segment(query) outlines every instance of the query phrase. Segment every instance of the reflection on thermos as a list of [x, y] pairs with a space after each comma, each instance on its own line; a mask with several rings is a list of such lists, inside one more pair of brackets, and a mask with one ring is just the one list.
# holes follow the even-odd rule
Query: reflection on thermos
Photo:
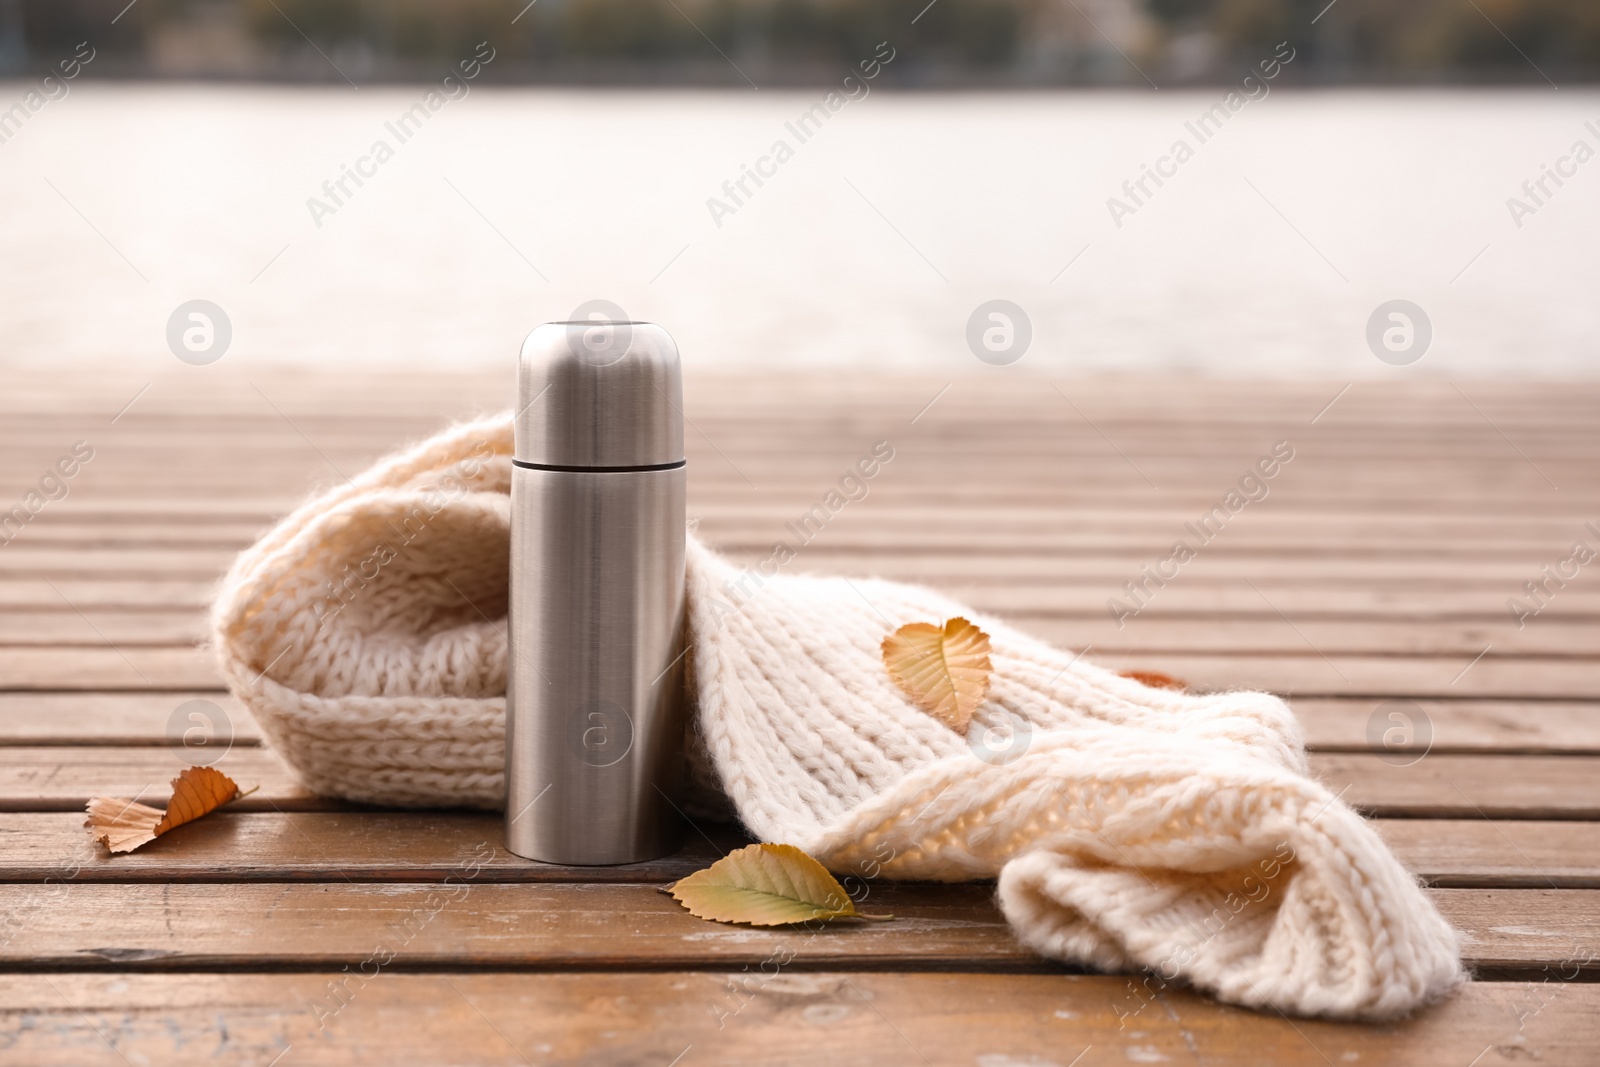
[[676, 849], [679, 826], [675, 803], [683, 746], [685, 470], [679, 357], [671, 336], [655, 324], [614, 321], [542, 324], [521, 347], [511, 501], [510, 640], [506, 728], [507, 848], [521, 856], [563, 864], [615, 864], [656, 858]]

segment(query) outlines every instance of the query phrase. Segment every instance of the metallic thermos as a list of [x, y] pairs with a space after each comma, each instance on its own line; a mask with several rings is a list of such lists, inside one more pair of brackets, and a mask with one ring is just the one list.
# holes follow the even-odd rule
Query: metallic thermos
[[542, 324], [521, 347], [511, 496], [510, 631], [506, 735], [507, 847], [520, 856], [561, 864], [617, 864], [657, 858], [676, 850], [680, 827], [674, 798], [683, 756], [684, 704], [685, 463], [679, 355], [670, 334], [655, 324], [612, 320]]

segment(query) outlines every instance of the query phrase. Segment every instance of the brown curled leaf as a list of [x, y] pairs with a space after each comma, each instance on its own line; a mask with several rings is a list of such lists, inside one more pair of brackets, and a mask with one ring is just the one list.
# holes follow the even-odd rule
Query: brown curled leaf
[[1190, 688], [1186, 682], [1161, 672], [1136, 670], [1119, 672], [1120, 676], [1134, 680], [1149, 687], [1181, 691], [1186, 691]]
[[226, 775], [209, 767], [188, 767], [172, 780], [173, 795], [165, 810], [120, 798], [94, 797], [87, 804], [88, 818], [85, 823], [92, 837], [113, 853], [132, 851], [174, 828], [199, 818], [241, 795], [237, 784]]

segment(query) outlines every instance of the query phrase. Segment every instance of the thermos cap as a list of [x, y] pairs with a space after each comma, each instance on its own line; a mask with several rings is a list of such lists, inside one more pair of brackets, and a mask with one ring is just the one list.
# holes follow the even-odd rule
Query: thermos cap
[[522, 345], [518, 375], [518, 408], [515, 419], [514, 459], [519, 463], [543, 467], [588, 469], [670, 467], [684, 462], [681, 367], [676, 345], [665, 329], [653, 323], [596, 320], [546, 323], [534, 329]]

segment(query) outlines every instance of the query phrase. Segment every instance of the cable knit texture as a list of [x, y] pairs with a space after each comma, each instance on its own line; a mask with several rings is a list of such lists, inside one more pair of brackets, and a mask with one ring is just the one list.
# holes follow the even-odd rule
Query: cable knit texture
[[[1446, 992], [1462, 979], [1456, 935], [1367, 823], [1307, 774], [1299, 724], [1281, 699], [1255, 692], [1196, 695], [1150, 688], [1102, 669], [923, 588], [889, 582], [789, 575], [748, 576], [691, 537], [688, 553], [689, 681], [694, 710], [688, 761], [696, 812], [721, 799], [758, 839], [798, 844], [840, 874], [948, 881], [998, 877], [999, 904], [1021, 941], [1045, 956], [1107, 969], [1149, 969], [1161, 980], [1184, 979], [1230, 1002], [1307, 1015], [1373, 1019], [1394, 1017]], [[511, 425], [504, 416], [455, 427], [302, 506], [238, 559], [223, 584], [213, 612], [214, 639], [227, 680], [282, 756], [317, 793], [386, 805], [498, 807], [502, 802]], [[907, 621], [939, 622], [964, 614], [991, 635], [994, 684], [964, 738], [913, 705], [890, 679], [879, 656], [882, 638]]]

